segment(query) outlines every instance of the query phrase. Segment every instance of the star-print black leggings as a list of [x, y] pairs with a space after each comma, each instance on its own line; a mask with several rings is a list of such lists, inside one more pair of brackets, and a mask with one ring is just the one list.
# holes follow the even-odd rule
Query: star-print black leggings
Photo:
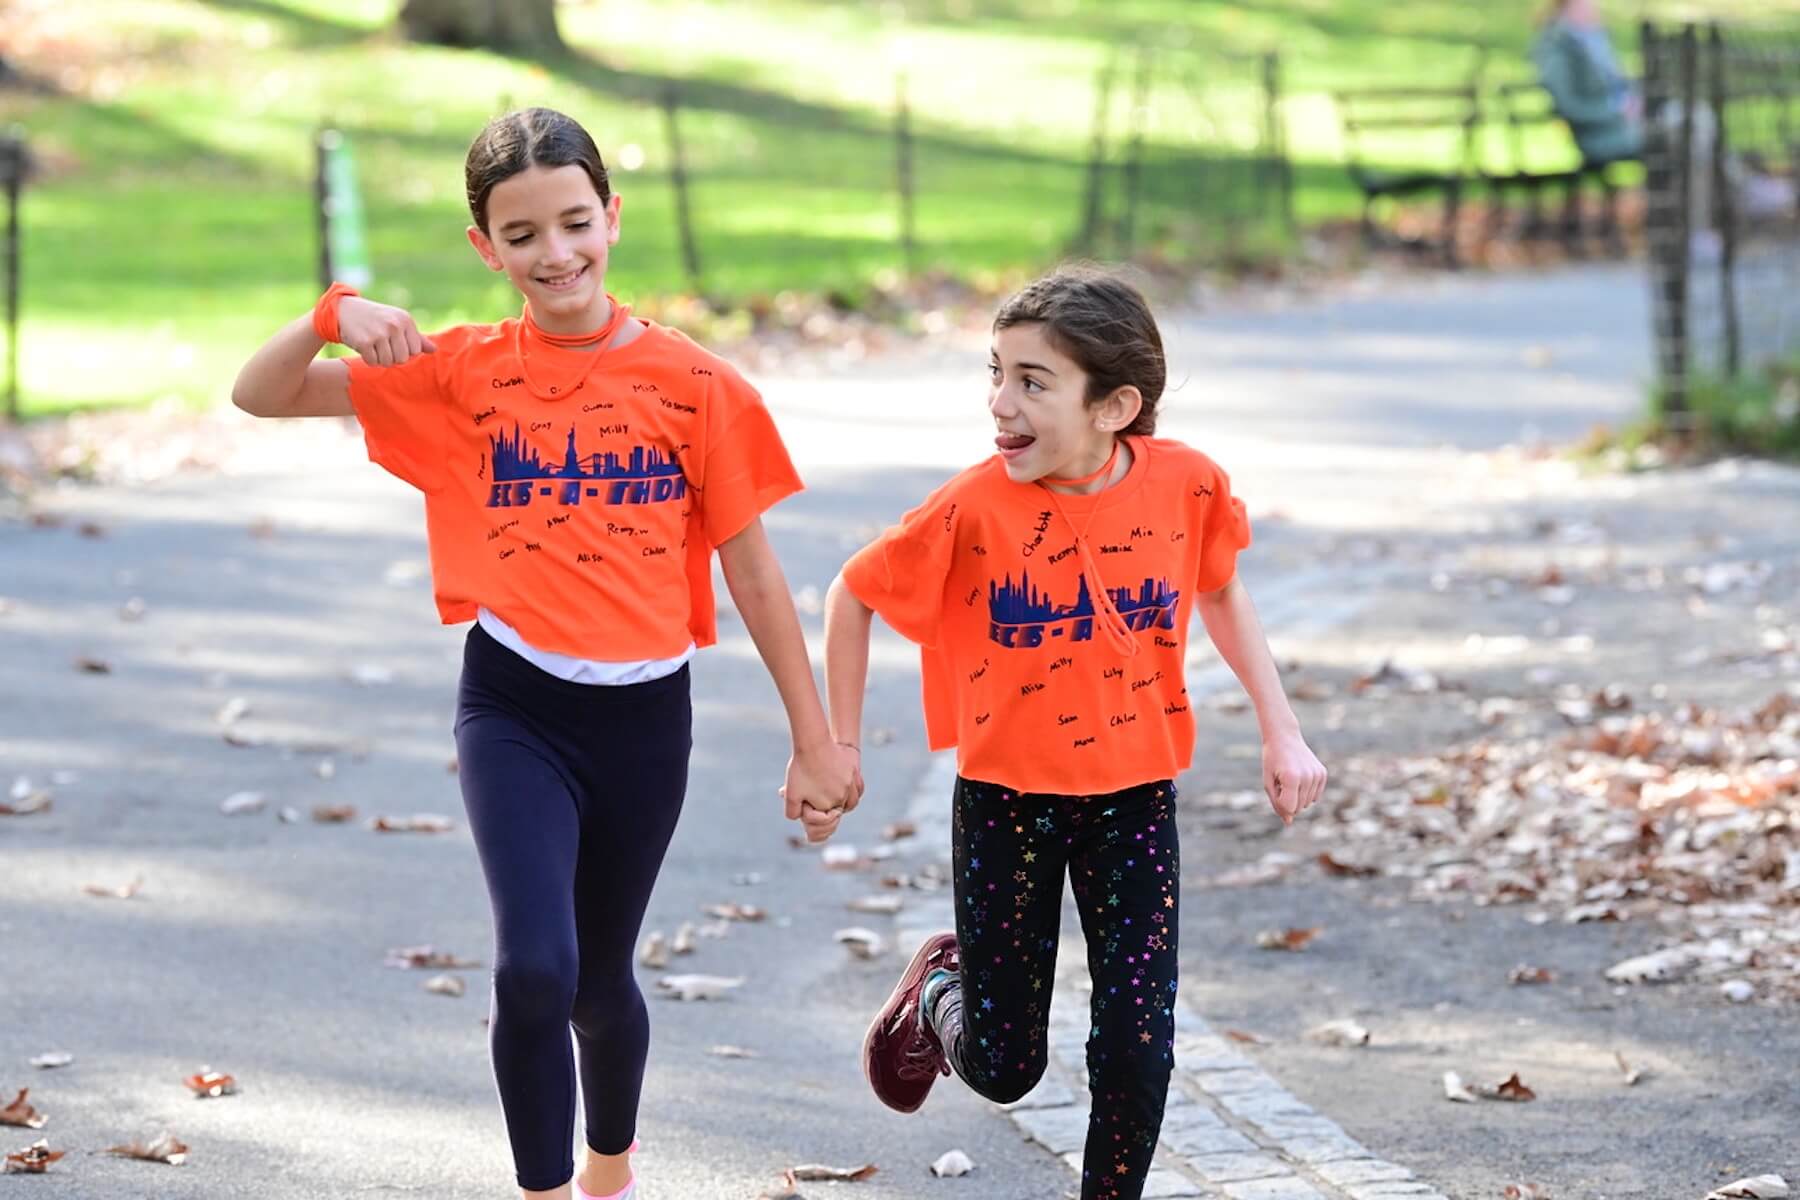
[[1048, 1019], [1061, 921], [1062, 879], [1066, 870], [1080, 912], [1093, 987], [1087, 1055], [1092, 1106], [1084, 1156], [1083, 1200], [1137, 1200], [1158, 1139], [1172, 1065], [1177, 969], [1179, 856], [1174, 814], [1176, 788], [1164, 780], [1101, 796], [1022, 795], [1004, 787], [958, 778], [954, 800], [953, 843], [957, 934], [961, 952], [961, 983], [935, 998], [932, 1023], [958, 1076], [986, 1098], [1005, 1103], [1026, 1095], [1046, 1069]]

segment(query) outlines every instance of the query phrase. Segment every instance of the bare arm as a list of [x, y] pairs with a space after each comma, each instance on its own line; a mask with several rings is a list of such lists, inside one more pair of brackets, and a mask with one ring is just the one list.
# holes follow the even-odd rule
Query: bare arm
[[[311, 313], [296, 318], [270, 338], [240, 370], [231, 395], [235, 406], [258, 417], [344, 416], [353, 414], [348, 388], [349, 368], [343, 361], [316, 359], [325, 343], [314, 330]], [[420, 334], [407, 311], [348, 295], [338, 301], [339, 332], [344, 342], [372, 365], [395, 366], [417, 355], [436, 350], [431, 341]]]
[[275, 334], [242, 366], [231, 393], [234, 405], [257, 417], [351, 416], [347, 363], [340, 360], [320, 360], [316, 357], [325, 344], [314, 331], [310, 314], [295, 319]]
[[1198, 613], [1220, 655], [1239, 680], [1254, 706], [1264, 747], [1263, 764], [1265, 789], [1277, 814], [1286, 823], [1318, 799], [1326, 779], [1326, 771], [1306, 745], [1296, 717], [1286, 697], [1275, 664], [1249, 594], [1236, 576], [1224, 587], [1197, 597]]
[[841, 742], [860, 747], [873, 612], [853, 594], [840, 572], [828, 590], [825, 603], [825, 673], [832, 735]]
[[[861, 790], [852, 756], [834, 742], [817, 692], [807, 648], [787, 582], [758, 518], [719, 547], [720, 563], [732, 597], [779, 693], [788, 716], [793, 748], [783, 793], [789, 818], [802, 818], [808, 805], [819, 814], [854, 806]], [[808, 820], [808, 837], [813, 837], [816, 827]]]

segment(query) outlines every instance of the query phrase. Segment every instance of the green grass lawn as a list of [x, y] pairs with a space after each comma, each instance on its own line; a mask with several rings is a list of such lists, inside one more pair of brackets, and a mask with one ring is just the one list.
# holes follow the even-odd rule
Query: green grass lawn
[[[636, 300], [688, 290], [678, 249], [661, 92], [678, 79], [705, 291], [736, 300], [791, 289], [856, 291], [901, 264], [892, 125], [897, 76], [905, 72], [916, 143], [918, 265], [967, 275], [1033, 269], [1057, 258], [1079, 230], [1099, 71], [1124, 48], [1111, 106], [1113, 157], [1132, 122], [1132, 46], [1154, 44], [1158, 70], [1139, 117], [1145, 142], [1138, 243], [1181, 259], [1268, 241], [1272, 215], [1250, 159], [1262, 119], [1260, 55], [1279, 50], [1299, 215], [1306, 221], [1353, 212], [1328, 90], [1348, 84], [1461, 81], [1484, 46], [1492, 66], [1522, 72], [1531, 5], [1527, 0], [1376, 2], [1364, 0], [897, 0], [886, 5], [849, 0], [597, 0], [561, 8], [569, 53], [544, 62], [403, 43], [392, 31], [395, 0], [13, 0], [6, 53], [14, 66], [46, 82], [48, 91], [0, 90], [0, 122], [21, 125], [47, 169], [26, 197], [22, 384], [29, 412], [156, 400], [217, 401], [244, 357], [280, 323], [304, 310], [316, 293], [311, 136], [326, 120], [348, 133], [362, 180], [378, 297], [411, 306], [425, 326], [511, 314], [517, 297], [465, 247], [460, 161], [473, 132], [503, 106], [548, 105], [573, 113], [596, 135], [624, 199], [624, 234], [608, 282]], [[1799, 8], [1800, 0], [1712, 0], [1712, 10]], [[1118, 215], [1123, 181], [1109, 176], [1109, 212]], [[1535, 152], [1568, 154], [1559, 141]]]

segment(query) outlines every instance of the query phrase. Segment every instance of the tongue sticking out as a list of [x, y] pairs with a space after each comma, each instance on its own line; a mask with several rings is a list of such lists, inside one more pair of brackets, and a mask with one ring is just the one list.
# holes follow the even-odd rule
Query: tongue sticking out
[[1017, 434], [1003, 434], [996, 436], [995, 442], [998, 448], [1004, 451], [1022, 449], [1036, 441], [1032, 436]]

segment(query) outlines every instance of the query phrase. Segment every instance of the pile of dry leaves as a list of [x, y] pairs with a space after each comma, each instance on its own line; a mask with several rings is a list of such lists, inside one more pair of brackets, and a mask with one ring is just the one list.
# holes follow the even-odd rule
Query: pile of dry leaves
[[1337, 765], [1332, 786], [1340, 799], [1312, 823], [1316, 837], [1347, 849], [1323, 865], [1341, 874], [1369, 869], [1412, 879], [1418, 901], [1465, 897], [1481, 905], [1526, 904], [1534, 922], [1653, 920], [1667, 931], [1668, 948], [1615, 965], [1607, 976], [1620, 984], [1687, 978], [1719, 980], [1728, 999], [1800, 999], [1800, 693], [1780, 692], [1752, 712], [1730, 713], [1688, 705], [1664, 713], [1634, 713], [1630, 697], [1612, 687], [1562, 715], [1577, 728], [1559, 736], [1510, 740], [1492, 739], [1430, 757], [1361, 756]]

